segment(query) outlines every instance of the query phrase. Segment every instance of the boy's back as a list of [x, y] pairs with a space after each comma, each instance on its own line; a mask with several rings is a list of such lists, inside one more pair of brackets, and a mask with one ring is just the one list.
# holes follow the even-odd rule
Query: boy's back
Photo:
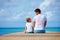
[[28, 32], [32, 32], [32, 23], [26, 23], [27, 30], [25, 31]]

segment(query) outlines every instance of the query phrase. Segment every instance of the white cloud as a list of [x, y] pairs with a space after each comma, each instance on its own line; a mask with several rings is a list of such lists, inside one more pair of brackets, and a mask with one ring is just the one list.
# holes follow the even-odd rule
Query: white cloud
[[35, 1], [31, 3], [32, 6], [36, 5], [36, 1]]
[[10, 2], [5, 2], [4, 5], [5, 6], [7, 7], [16, 6], [18, 5], [18, 1], [20, 0], [10, 0]]
[[45, 0], [40, 4], [39, 8], [43, 11], [43, 10], [47, 10], [47, 6], [49, 8], [48, 11], [46, 11], [44, 12], [47, 17], [48, 20], [50, 20], [50, 19], [53, 15], [53, 11], [50, 10], [51, 7], [49, 6], [54, 3], [54, 0]]
[[20, 19], [20, 15], [15, 15], [17, 16], [13, 16], [9, 18], [6, 19], [9, 21], [16, 21]]
[[14, 12], [12, 16], [9, 17], [5, 20], [10, 21], [19, 21], [20, 20], [21, 22], [23, 15], [23, 13], [17, 12], [16, 13]]
[[45, 0], [44, 2], [40, 4], [39, 8], [42, 10], [43, 10], [47, 7], [49, 6], [52, 1], [53, 0]]
[[28, 14], [26, 16], [26, 18], [29, 18], [27, 17], [32, 18], [35, 14], [32, 12], [31, 11], [27, 12]]
[[0, 9], [0, 15], [4, 13], [5, 10], [4, 9]]
[[51, 11], [47, 11], [46, 13], [45, 11], [45, 15], [47, 16], [47, 19], [50, 19], [53, 15]]

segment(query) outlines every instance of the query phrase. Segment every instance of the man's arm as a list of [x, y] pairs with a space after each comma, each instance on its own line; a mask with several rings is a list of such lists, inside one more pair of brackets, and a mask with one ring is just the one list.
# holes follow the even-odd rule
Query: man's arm
[[33, 31], [36, 23], [36, 22], [34, 20], [32, 29]]
[[47, 21], [47, 17], [45, 15], [44, 17], [44, 27], [46, 27]]
[[44, 23], [44, 28], [46, 26], [47, 22], [46, 20]]
[[34, 28], [36, 24], [35, 20], [33, 26], [34, 24]]

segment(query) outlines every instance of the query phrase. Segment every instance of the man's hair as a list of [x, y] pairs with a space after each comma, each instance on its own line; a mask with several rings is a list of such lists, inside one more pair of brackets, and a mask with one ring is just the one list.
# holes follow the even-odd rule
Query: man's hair
[[30, 19], [31, 21], [31, 18], [26, 18], [26, 20], [28, 23]]
[[41, 10], [38, 8], [33, 11], [41, 13]]

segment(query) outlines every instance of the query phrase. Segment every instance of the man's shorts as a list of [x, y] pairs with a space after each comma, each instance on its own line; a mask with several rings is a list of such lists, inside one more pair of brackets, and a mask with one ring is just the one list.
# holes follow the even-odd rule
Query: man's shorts
[[45, 33], [45, 30], [34, 30], [34, 33]]

